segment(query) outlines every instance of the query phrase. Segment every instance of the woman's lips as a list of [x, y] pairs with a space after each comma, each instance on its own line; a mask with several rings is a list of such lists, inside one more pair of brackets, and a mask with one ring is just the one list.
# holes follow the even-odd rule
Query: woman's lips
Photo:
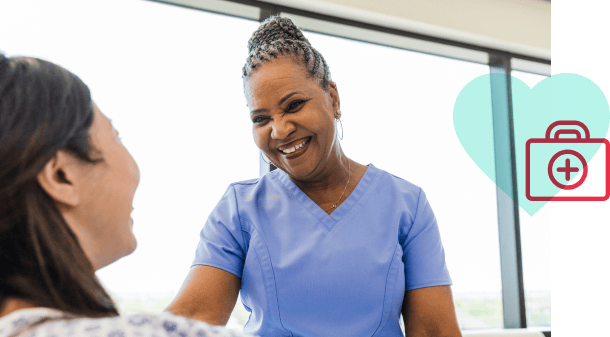
[[[310, 141], [312, 137], [307, 137], [305, 138], [299, 139], [292, 142], [288, 144], [278, 147], [278, 150], [283, 154], [290, 154], [293, 152], [288, 152], [288, 153], [285, 151], [293, 151], [293, 149], [297, 148]], [[297, 151], [301, 149], [300, 148], [295, 150]]]
[[[294, 159], [298, 157], [299, 157], [306, 152], [311, 142], [311, 137], [308, 137], [305, 141], [305, 145], [301, 148], [293, 152], [289, 153], [285, 153], [281, 151], [277, 150], [287, 159]], [[301, 143], [300, 139], [299, 141], [295, 142], [295, 144], [299, 144]]]

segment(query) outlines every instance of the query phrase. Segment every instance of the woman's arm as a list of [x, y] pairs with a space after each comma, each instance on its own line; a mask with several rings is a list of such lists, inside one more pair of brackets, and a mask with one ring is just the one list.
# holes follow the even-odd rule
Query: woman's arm
[[232, 273], [213, 267], [201, 265], [196, 265], [191, 268], [181, 288], [176, 297], [165, 310], [175, 315], [181, 316], [202, 321], [212, 325], [226, 325], [235, 306], [241, 283], [241, 279]]
[[402, 313], [407, 337], [461, 337], [462, 335], [457, 320], [450, 286], [435, 286], [410, 290], [405, 293], [402, 309]]

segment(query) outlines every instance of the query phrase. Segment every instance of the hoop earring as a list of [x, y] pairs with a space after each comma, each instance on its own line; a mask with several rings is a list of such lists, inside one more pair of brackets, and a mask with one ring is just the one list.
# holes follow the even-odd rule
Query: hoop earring
[[338, 135], [338, 131], [337, 133], [337, 137], [338, 136], [340, 140], [343, 140], [343, 128], [342, 123], [340, 119], [336, 119], [341, 126], [341, 134], [340, 138]]
[[260, 156], [263, 161], [264, 162], [269, 165], [271, 165], [271, 163], [264, 160], [263, 154], [261, 150], [260, 155]]

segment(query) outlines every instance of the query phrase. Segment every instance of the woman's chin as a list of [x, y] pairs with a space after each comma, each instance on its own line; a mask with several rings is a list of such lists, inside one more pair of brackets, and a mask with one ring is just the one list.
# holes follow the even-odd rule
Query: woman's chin
[[131, 227], [130, 226], [130, 230], [125, 233], [121, 245], [122, 248], [120, 254], [121, 255], [117, 260], [125, 257], [130, 255], [135, 252], [136, 249], [138, 244], [137, 240], [133, 232]]
[[300, 181], [307, 181], [311, 179], [315, 176], [314, 169], [315, 171], [315, 166], [308, 162], [297, 166], [293, 166], [287, 167], [284, 170], [289, 176]]
[[132, 231], [131, 234], [131, 238], [129, 246], [125, 255], [126, 256], [130, 255], [131, 254], [136, 250], [137, 246], [137, 240]]

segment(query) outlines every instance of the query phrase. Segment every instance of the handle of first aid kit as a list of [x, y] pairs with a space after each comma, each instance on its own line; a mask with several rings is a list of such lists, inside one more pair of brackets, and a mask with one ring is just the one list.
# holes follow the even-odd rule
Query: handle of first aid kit
[[[590, 139], [590, 133], [588, 129], [584, 123], [577, 121], [556, 121], [550, 125], [547, 129], [546, 134], [546, 139], [551, 139], [552, 132], [556, 127], [561, 126], [577, 126], [583, 129], [585, 139]], [[564, 130], [559, 130], [554, 134], [553, 138], [558, 139], [561, 134], [567, 134], [576, 135], [577, 139], [582, 139], [581, 134], [578, 130], [572, 129], [562, 129]]]

